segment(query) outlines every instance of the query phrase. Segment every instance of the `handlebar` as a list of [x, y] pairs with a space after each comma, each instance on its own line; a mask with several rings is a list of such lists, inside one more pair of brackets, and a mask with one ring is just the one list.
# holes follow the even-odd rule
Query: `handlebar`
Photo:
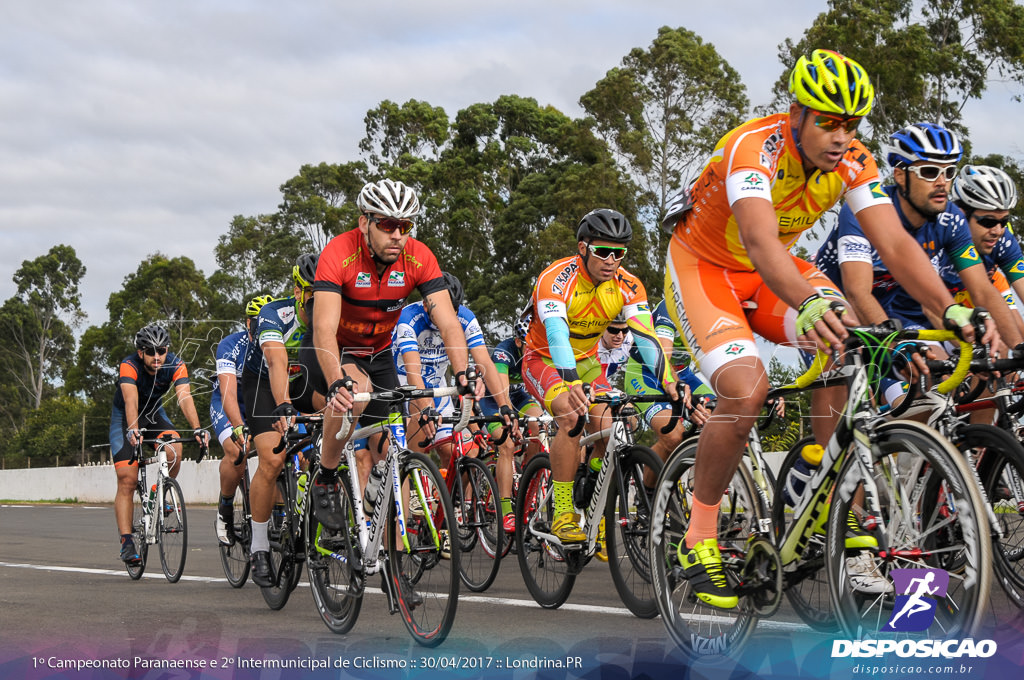
[[[372, 401], [383, 401], [390, 405], [394, 405], [417, 399], [430, 399], [438, 397], [459, 396], [461, 387], [444, 387], [423, 389], [410, 386], [403, 386], [397, 389], [374, 392], [365, 392], [353, 394], [353, 403], [368, 403]], [[454, 433], [465, 429], [472, 415], [472, 409], [473, 395], [465, 395], [460, 419], [453, 427]], [[336, 440], [343, 441], [349, 438], [352, 428], [352, 418], [350, 413], [345, 413], [343, 419], [341, 427], [336, 435]]]

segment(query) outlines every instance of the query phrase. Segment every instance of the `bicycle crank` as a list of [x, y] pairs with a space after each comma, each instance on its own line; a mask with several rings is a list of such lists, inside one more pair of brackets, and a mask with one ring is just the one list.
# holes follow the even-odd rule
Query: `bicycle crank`
[[769, 617], [775, 614], [779, 608], [783, 594], [783, 573], [781, 559], [777, 550], [767, 539], [758, 536], [749, 538], [747, 543], [746, 558], [738, 573], [739, 583], [734, 589], [737, 595], [745, 600], [744, 605], [759, 617]]

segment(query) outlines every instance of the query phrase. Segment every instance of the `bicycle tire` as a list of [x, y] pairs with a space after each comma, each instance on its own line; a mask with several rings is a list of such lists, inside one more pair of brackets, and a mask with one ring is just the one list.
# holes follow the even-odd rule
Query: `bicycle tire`
[[134, 496], [132, 526], [132, 535], [140, 560], [137, 564], [125, 563], [126, 570], [132, 580], [140, 580], [145, 570], [148, 553], [148, 544], [145, 530], [144, 513], [143, 508], [148, 496], [148, 492], [143, 485], [139, 482]]
[[516, 505], [516, 550], [521, 572], [530, 594], [538, 604], [545, 608], [558, 608], [568, 599], [575, 581], [575, 574], [571, 573], [562, 546], [534, 533], [533, 528], [548, 534], [554, 517], [554, 502], [551, 483], [550, 459], [546, 454], [539, 454], [531, 460], [521, 478]]
[[[406, 516], [408, 548], [397, 533], [397, 513], [393, 504], [388, 513], [385, 538], [388, 549], [388, 575], [398, 595], [398, 603], [403, 622], [415, 641], [424, 647], [435, 647], [443, 642], [449, 633], [457, 610], [460, 580], [459, 551], [451, 532], [456, 526], [452, 502], [436, 464], [425, 455], [405, 450], [400, 455], [402, 488], [409, 491], [411, 505], [414, 496], [420, 507], [419, 513], [407, 511]], [[423, 599], [422, 604], [414, 601], [417, 595]]]
[[234, 540], [231, 544], [226, 546], [218, 542], [222, 565], [226, 579], [233, 588], [242, 588], [247, 580], [251, 566], [250, 554], [251, 538], [251, 523], [245, 518], [249, 517], [248, 501], [245, 490], [240, 484], [235, 492], [233, 504], [233, 532]]
[[[876, 537], [885, 553], [878, 571], [888, 577], [894, 569], [942, 569], [950, 576], [946, 596], [935, 598], [934, 619], [943, 636], [954, 638], [972, 637], [983, 620], [991, 585], [991, 541], [980, 493], [961, 455], [933, 429], [917, 422], [896, 420], [883, 425], [874, 432], [872, 476], [879, 492], [878, 504], [882, 512]], [[846, 523], [849, 511], [855, 510], [853, 499], [862, 479], [855, 455], [850, 455], [839, 471], [829, 510], [826, 543], [826, 564], [835, 614], [843, 632], [852, 639], [897, 637], [901, 638], [927, 635], [927, 631], [885, 631], [891, 616], [899, 617], [892, 596], [863, 597], [850, 587], [845, 560]]]
[[[741, 603], [735, 609], [724, 610], [707, 606], [693, 595], [679, 565], [678, 546], [683, 542], [692, 502], [693, 469], [697, 446], [696, 439], [690, 439], [677, 448], [665, 464], [657, 480], [649, 545], [655, 600], [667, 631], [678, 647], [690, 657], [697, 658], [733, 654], [742, 647], [755, 629], [758, 617]], [[719, 543], [722, 548], [724, 571], [731, 586], [737, 587], [737, 570], [726, 564], [727, 556], [741, 554], [757, 518], [758, 498], [748, 469], [741, 464], [722, 499], [719, 526]]]
[[1003, 591], [1018, 608], [1024, 607], [1024, 517], [1020, 509], [1024, 500], [1016, 494], [1014, 476], [1024, 483], [1024, 450], [1016, 438], [996, 426], [984, 424], [973, 424], [962, 427], [957, 445], [962, 452], [967, 448], [973, 449], [979, 477], [990, 505], [998, 521], [1002, 536], [993, 528], [992, 535], [993, 545], [992, 550], [997, 579]]
[[[823, 632], [836, 632], [839, 626], [834, 613], [825, 567], [825, 536], [814, 535], [808, 542], [801, 557], [795, 565], [790, 565], [786, 576], [792, 580], [785, 590], [786, 597], [796, 613], [811, 628]], [[780, 546], [787, 526], [793, 519], [792, 512], [786, 513], [787, 508], [793, 508], [785, 502], [783, 493], [791, 470], [801, 456], [803, 446], [814, 443], [814, 437], [808, 436], [798, 441], [789, 451], [780, 466], [773, 494], [774, 502], [771, 510], [776, 546]]]
[[312, 511], [306, 511], [306, 523], [307, 575], [315, 604], [322, 620], [330, 631], [339, 634], [347, 633], [355, 625], [361, 609], [364, 583], [359, 552], [358, 527], [356, 523], [350, 483], [347, 472], [339, 475], [341, 512], [348, 518], [348, 526], [338, 531], [329, 530], [319, 522]]
[[620, 488], [617, 474], [611, 478], [607, 505], [605, 511], [606, 547], [612, 580], [624, 604], [637, 617], [647, 619], [657, 616], [658, 610], [653, 591], [648, 542], [653, 491], [645, 489], [644, 479], [655, 481], [663, 465], [656, 453], [648, 447], [631, 446], [618, 455], [617, 464], [624, 482], [624, 488]]
[[277, 497], [283, 501], [274, 504], [268, 526], [270, 546], [269, 554], [272, 579], [276, 585], [261, 588], [261, 593], [268, 606], [273, 610], [279, 610], [285, 606], [297, 580], [295, 577], [296, 563], [289, 553], [292, 533], [289, 523], [294, 514], [288, 507], [291, 496], [287, 490], [285, 477], [281, 475], [276, 481]]
[[163, 497], [155, 511], [158, 524], [159, 546], [162, 567], [167, 580], [171, 583], [177, 582], [183, 573], [188, 551], [188, 530], [186, 509], [182, 492], [179, 483], [174, 479], [169, 477], [163, 480]]
[[504, 537], [501, 511], [496, 482], [482, 462], [475, 458], [463, 456], [456, 461], [458, 474], [452, 489], [452, 501], [458, 521], [458, 535], [461, 554], [459, 560], [461, 581], [473, 592], [483, 592], [493, 584], [500, 566]]

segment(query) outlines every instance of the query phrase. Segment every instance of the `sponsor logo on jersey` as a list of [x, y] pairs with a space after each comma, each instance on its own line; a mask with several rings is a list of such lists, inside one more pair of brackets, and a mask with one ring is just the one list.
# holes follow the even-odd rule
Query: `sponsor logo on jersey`
[[287, 305], [278, 309], [278, 316], [283, 323], [290, 324], [295, 316], [295, 310], [293, 305]]
[[405, 272], [392, 271], [389, 277], [386, 285], [389, 287], [405, 287]]
[[733, 356], [741, 354], [744, 352], [744, 347], [739, 343], [732, 343], [724, 349], [724, 353], [728, 355]]
[[745, 176], [742, 181], [745, 186], [742, 188], [759, 188], [763, 183], [763, 178], [758, 174], [752, 172]]
[[371, 285], [371, 274], [366, 272], [359, 272], [356, 277], [355, 287], [360, 288], [369, 288]]
[[544, 306], [546, 311], [553, 312], [557, 310], [558, 306], [554, 301], [547, 301]]
[[356, 251], [351, 255], [344, 259], [342, 263], [342, 267], [345, 268], [351, 264], [360, 256], [361, 252], [361, 247], [357, 247]]

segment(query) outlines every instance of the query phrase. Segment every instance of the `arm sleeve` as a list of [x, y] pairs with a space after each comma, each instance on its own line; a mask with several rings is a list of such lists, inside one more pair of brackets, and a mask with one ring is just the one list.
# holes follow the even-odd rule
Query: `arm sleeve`
[[553, 362], [561, 377], [566, 380], [574, 381], [579, 379], [576, 369], [575, 356], [570, 341], [568, 322], [563, 318], [556, 316], [549, 316], [543, 321], [545, 328], [548, 342], [548, 346]]
[[632, 334], [635, 348], [642, 358], [642, 363], [651, 369], [652, 373], [665, 385], [677, 381], [665, 356], [664, 351], [654, 331], [652, 318], [645, 305], [637, 305], [631, 314], [628, 307], [624, 310], [628, 315], [627, 322]]

